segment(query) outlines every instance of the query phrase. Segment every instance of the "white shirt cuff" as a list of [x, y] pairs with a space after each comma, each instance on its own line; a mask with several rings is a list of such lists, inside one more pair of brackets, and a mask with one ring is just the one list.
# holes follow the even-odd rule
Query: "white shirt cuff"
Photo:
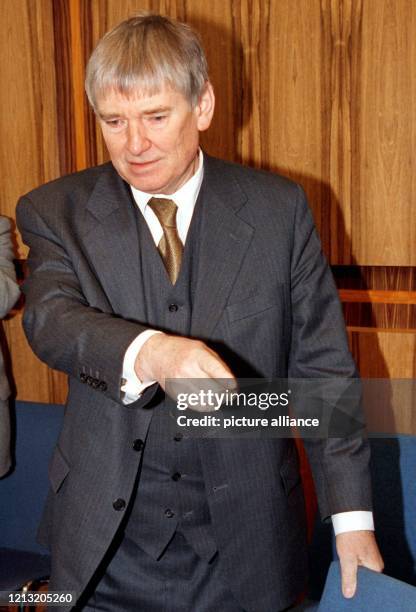
[[370, 511], [349, 511], [332, 515], [331, 517], [335, 535], [346, 532], [360, 530], [369, 530], [374, 531], [373, 513]]
[[137, 356], [146, 341], [152, 336], [162, 332], [155, 330], [146, 330], [138, 335], [131, 343], [127, 349], [123, 360], [122, 379], [121, 392], [122, 390], [122, 400], [125, 405], [129, 404], [140, 398], [145, 389], [157, 382], [155, 381], [150, 381], [143, 383], [137, 376], [134, 367]]

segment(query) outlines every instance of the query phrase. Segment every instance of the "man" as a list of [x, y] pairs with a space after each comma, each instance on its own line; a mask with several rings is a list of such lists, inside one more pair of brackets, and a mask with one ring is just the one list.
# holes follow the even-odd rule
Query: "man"
[[[301, 188], [282, 178], [210, 158], [199, 150], [199, 132], [208, 129], [214, 112], [214, 94], [198, 38], [187, 26], [154, 14], [123, 21], [100, 41], [87, 65], [86, 91], [98, 119], [112, 162], [59, 180], [25, 195], [18, 207], [19, 226], [30, 249], [30, 277], [26, 284], [25, 329], [32, 347], [46, 363], [68, 374], [70, 387], [64, 426], [50, 467], [51, 488], [41, 526], [41, 537], [52, 549], [51, 589], [76, 590], [84, 610], [170, 610], [271, 612], [292, 605], [305, 583], [305, 518], [296, 451], [292, 440], [193, 439], [170, 431], [171, 422], [162, 391], [168, 378], [219, 379], [233, 387], [235, 377], [254, 376], [267, 378], [354, 377], [357, 373], [348, 351], [338, 299]], [[380, 570], [382, 565], [372, 531], [367, 445], [358, 439], [309, 445], [323, 519], [334, 514], [345, 594], [353, 594], [357, 563]]]
[[[10, 221], [6, 217], [0, 216], [0, 318], [4, 318], [16, 302], [20, 293], [16, 280], [15, 270], [13, 263], [13, 247], [11, 238]], [[10, 421], [8, 401], [10, 394], [10, 389], [3, 361], [3, 356], [0, 348], [0, 477], [4, 476], [10, 468], [11, 463], [10, 450]]]

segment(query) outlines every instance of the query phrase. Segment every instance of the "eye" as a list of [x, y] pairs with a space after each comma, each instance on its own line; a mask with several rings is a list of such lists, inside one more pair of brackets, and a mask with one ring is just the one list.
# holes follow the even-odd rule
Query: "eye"
[[118, 118], [113, 118], [115, 119], [104, 119], [103, 121], [105, 125], [109, 128], [113, 130], [117, 130], [123, 128], [125, 123], [122, 119]]
[[160, 124], [164, 122], [166, 120], [167, 116], [166, 114], [158, 114], [150, 116], [150, 122], [154, 124]]

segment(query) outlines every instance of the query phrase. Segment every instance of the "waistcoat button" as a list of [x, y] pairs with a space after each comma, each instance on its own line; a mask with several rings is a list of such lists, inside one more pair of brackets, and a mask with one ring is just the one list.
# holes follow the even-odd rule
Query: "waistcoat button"
[[138, 452], [142, 451], [144, 444], [144, 442], [140, 439], [135, 439], [133, 443], [133, 449]]
[[120, 511], [124, 509], [126, 505], [125, 499], [119, 498], [113, 502], [113, 507], [116, 511]]

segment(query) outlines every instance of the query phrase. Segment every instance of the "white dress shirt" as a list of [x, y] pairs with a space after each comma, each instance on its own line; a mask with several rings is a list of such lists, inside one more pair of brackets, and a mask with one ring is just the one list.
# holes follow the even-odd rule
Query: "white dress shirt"
[[[200, 190], [203, 178], [203, 152], [199, 150], [198, 168], [193, 176], [176, 192], [170, 195], [160, 194], [149, 194], [141, 191], [131, 186], [132, 193], [135, 201], [148, 226], [154, 241], [157, 246], [163, 236], [163, 229], [155, 213], [148, 204], [152, 197], [172, 199], [178, 207], [176, 219], [178, 234], [181, 242], [185, 244], [197, 198]], [[134, 366], [137, 355], [145, 342], [153, 335], [160, 332], [150, 329], [138, 335], [129, 346], [125, 354], [122, 373], [123, 383], [121, 389], [124, 394], [123, 403], [128, 404], [137, 400], [146, 388], [152, 385], [155, 381], [144, 383], [140, 381], [135, 372]]]
[[[198, 168], [194, 175], [176, 192], [170, 195], [160, 194], [149, 194], [141, 191], [131, 186], [132, 193], [135, 201], [148, 226], [154, 241], [157, 246], [163, 236], [163, 229], [156, 215], [148, 204], [151, 197], [166, 198], [174, 201], [178, 208], [176, 217], [178, 234], [183, 244], [185, 243], [197, 199], [203, 179], [203, 153], [199, 149], [199, 159]], [[128, 347], [123, 362], [123, 384], [121, 389], [124, 394], [123, 403], [128, 404], [137, 400], [146, 388], [152, 385], [155, 381], [142, 383], [135, 373], [134, 365], [137, 355], [146, 341], [153, 335], [160, 332], [151, 329], [139, 334]], [[345, 532], [356, 530], [374, 530], [373, 515], [370, 511], [349, 511], [331, 515], [335, 535]]]

